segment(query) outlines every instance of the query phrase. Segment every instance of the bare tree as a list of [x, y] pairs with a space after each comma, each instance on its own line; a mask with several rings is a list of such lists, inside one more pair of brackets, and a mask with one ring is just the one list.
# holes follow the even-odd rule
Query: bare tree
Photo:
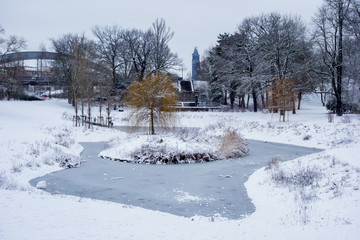
[[69, 103], [72, 103], [75, 109], [76, 125], [78, 125], [78, 105], [81, 100], [81, 111], [84, 116], [85, 103], [87, 103], [88, 110], [89, 126], [90, 128], [91, 112], [91, 102], [93, 94], [93, 88], [96, 75], [96, 71], [94, 69], [97, 65], [91, 61], [96, 57], [94, 43], [88, 40], [85, 35], [67, 34], [56, 40], [52, 40], [53, 47], [58, 54], [58, 57], [54, 63], [54, 70], [58, 73], [57, 75], [66, 82], [69, 89], [68, 96]]
[[[4, 28], [0, 24], [0, 65], [1, 63], [0, 70], [0, 84], [5, 90], [7, 96], [8, 100], [17, 94], [19, 90], [18, 82], [14, 80], [14, 78], [20, 68], [19, 64], [14, 59], [14, 63], [6, 63], [10, 59], [5, 60], [6, 54], [11, 53], [17, 52], [26, 47], [26, 41], [22, 38], [14, 35], [7, 37], [5, 36], [5, 32]], [[0, 93], [2, 99], [4, 97], [5, 93]]]
[[97, 26], [93, 28], [93, 33], [97, 39], [97, 49], [100, 59], [104, 64], [104, 65], [110, 69], [113, 88], [116, 89], [118, 85], [118, 69], [126, 63], [123, 62], [124, 58], [121, 58], [122, 49], [124, 48], [124, 44], [122, 36], [123, 30], [116, 25], [115, 25], [111, 27], [101, 27]]
[[176, 66], [180, 66], [181, 62], [177, 55], [171, 52], [169, 45], [169, 43], [174, 36], [174, 32], [170, 31], [170, 27], [167, 27], [164, 19], [156, 19], [152, 25], [153, 45], [154, 47], [152, 57], [152, 62], [154, 70], [157, 72], [161, 71], [162, 72], [166, 71]]
[[26, 46], [26, 41], [21, 37], [17, 37], [19, 36], [12, 35], [7, 38], [5, 36], [5, 32], [4, 28], [0, 25], [0, 62], [3, 64], [5, 55], [9, 53], [17, 52], [20, 50], [25, 48]]
[[346, 91], [344, 91], [344, 95], [346, 103], [352, 105], [355, 111], [360, 111], [360, 52], [360, 0], [352, 0], [351, 4], [349, 8], [349, 13], [346, 19], [346, 24], [344, 27], [345, 31], [344, 38], [344, 45], [343, 43], [344, 51], [343, 50], [344, 58], [344, 67], [345, 65], [344, 77], [346, 81], [344, 85], [345, 85]]
[[124, 31], [123, 38], [127, 44], [127, 48], [131, 51], [126, 53], [126, 56], [130, 55], [132, 64], [131, 67], [137, 79], [143, 79], [146, 72], [165, 72], [181, 64], [181, 62], [176, 54], [172, 53], [169, 47], [169, 44], [174, 34], [166, 24], [164, 19], [158, 19], [153, 23], [152, 28], [145, 31], [135, 29]]
[[151, 55], [153, 52], [154, 47], [152, 39], [152, 33], [150, 29], [144, 32], [139, 30], [134, 29], [132, 30], [127, 30], [124, 34], [124, 39], [127, 44], [127, 46], [131, 53], [131, 59], [134, 72], [137, 79], [142, 79], [145, 77], [145, 73], [154, 70], [151, 67]]
[[324, 4], [318, 11], [314, 19], [316, 26], [315, 35], [322, 59], [322, 63], [326, 66], [327, 70], [325, 73], [330, 81], [336, 101], [336, 112], [339, 117], [343, 114], [342, 86], [344, 61], [343, 52], [343, 46], [344, 40], [343, 36], [344, 32], [344, 25], [349, 13], [349, 8], [352, 0], [324, 0]]

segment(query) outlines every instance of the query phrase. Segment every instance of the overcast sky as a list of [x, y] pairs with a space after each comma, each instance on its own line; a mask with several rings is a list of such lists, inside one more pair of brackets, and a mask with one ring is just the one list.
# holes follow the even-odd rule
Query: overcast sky
[[143, 30], [149, 28], [156, 18], [163, 18], [175, 34], [170, 44], [171, 50], [176, 53], [182, 58], [187, 69], [184, 72], [184, 78], [191, 69], [191, 54], [196, 46], [201, 56], [207, 48], [215, 45], [218, 34], [226, 32], [233, 33], [240, 22], [246, 17], [254, 16], [275, 11], [284, 14], [301, 15], [305, 23], [309, 23], [315, 11], [321, 4], [323, 0], [179, 0], [175, 1], [167, 0], [0, 0], [0, 24], [5, 30], [6, 36], [15, 35], [24, 37], [27, 42], [27, 50], [39, 50], [42, 43], [51, 51], [49, 39], [58, 37], [66, 33], [85, 33], [90, 37], [92, 27], [96, 25], [102, 26], [115, 24], [127, 29], [138, 28]]

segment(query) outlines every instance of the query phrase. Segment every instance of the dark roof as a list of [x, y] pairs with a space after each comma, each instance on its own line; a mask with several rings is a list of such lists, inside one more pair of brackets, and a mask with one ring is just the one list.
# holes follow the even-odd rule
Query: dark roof
[[190, 91], [192, 91], [191, 82], [189, 81], [182, 81], [180, 82], [181, 86], [181, 90], [184, 91], [192, 92]]

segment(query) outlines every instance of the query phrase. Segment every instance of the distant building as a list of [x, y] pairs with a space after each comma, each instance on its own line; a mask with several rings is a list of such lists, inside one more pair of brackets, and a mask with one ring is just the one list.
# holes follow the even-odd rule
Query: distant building
[[192, 79], [195, 80], [201, 80], [200, 71], [200, 57], [197, 49], [196, 46], [192, 55]]

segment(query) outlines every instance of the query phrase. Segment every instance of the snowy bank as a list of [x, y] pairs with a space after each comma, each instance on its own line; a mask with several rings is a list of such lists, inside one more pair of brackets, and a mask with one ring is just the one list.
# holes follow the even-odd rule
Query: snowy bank
[[[251, 176], [246, 184], [249, 196], [256, 207], [256, 211], [242, 223], [242, 227], [250, 231], [260, 229], [259, 236], [264, 239], [356, 239], [358, 235], [360, 226], [359, 208], [360, 194], [360, 170], [359, 147], [355, 148], [344, 148], [333, 150], [328, 150], [291, 161], [277, 164], [257, 171]], [[243, 237], [250, 239], [257, 239], [252, 233], [244, 232]], [[308, 178], [298, 177], [308, 175]]]

